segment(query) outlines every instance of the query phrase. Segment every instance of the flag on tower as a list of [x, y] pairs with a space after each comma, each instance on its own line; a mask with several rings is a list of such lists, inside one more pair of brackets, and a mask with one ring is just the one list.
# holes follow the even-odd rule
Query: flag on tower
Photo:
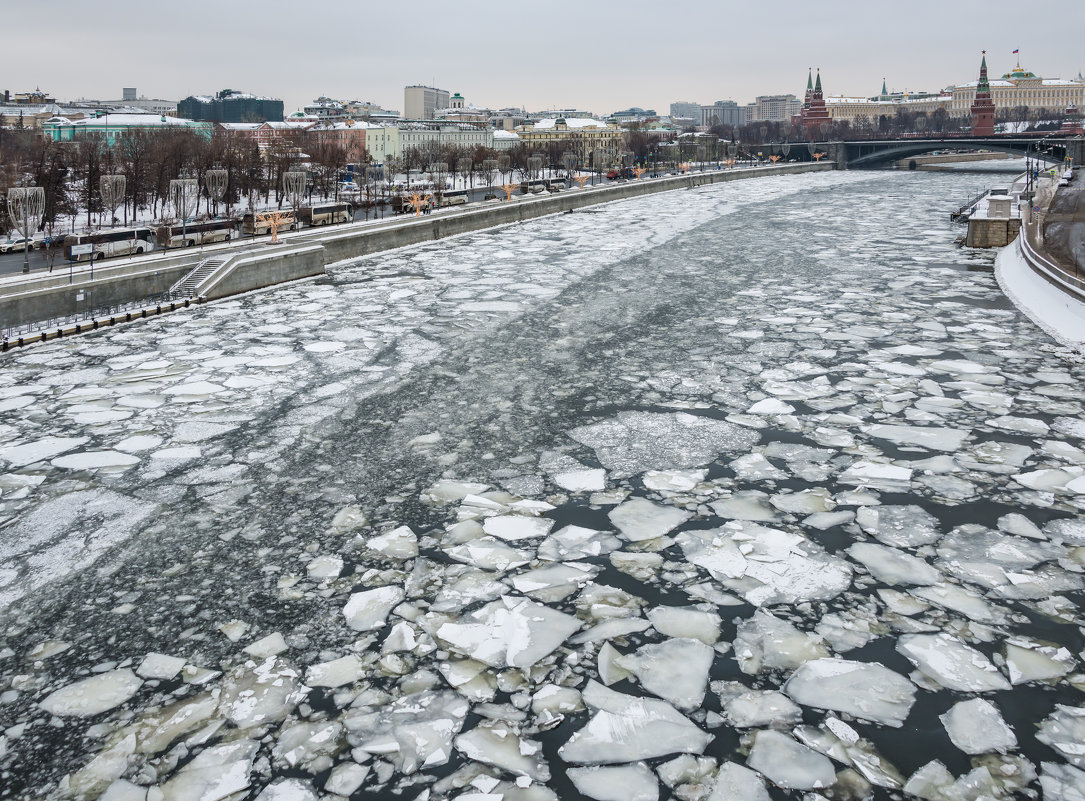
[[1011, 52], [1014, 54], [1019, 54], [1019, 49], [1016, 49]]

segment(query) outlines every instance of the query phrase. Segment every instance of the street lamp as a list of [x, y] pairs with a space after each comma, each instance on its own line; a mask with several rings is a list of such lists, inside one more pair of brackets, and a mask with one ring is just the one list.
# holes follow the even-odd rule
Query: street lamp
[[23, 273], [29, 273], [29, 256], [31, 232], [37, 229], [44, 212], [44, 188], [32, 186], [9, 189], [7, 195], [8, 208], [9, 216], [24, 239], [24, 258]]
[[297, 212], [300, 204], [300, 200], [305, 192], [307, 181], [307, 173], [303, 171], [288, 171], [283, 173], [282, 180], [284, 193], [294, 209], [295, 220], [293, 224], [297, 225]]
[[114, 223], [116, 207], [124, 196], [126, 185], [126, 177], [121, 174], [106, 174], [100, 176], [99, 181], [100, 194], [104, 208], [109, 211], [109, 224], [111, 227]]
[[217, 203], [224, 197], [228, 182], [228, 171], [224, 169], [209, 169], [204, 174], [204, 182], [209, 198], [215, 203], [214, 212], [217, 216]]
[[187, 220], [192, 214], [198, 199], [199, 187], [197, 179], [175, 179], [170, 181], [169, 190], [170, 199], [176, 214], [182, 221], [182, 247], [187, 246]]

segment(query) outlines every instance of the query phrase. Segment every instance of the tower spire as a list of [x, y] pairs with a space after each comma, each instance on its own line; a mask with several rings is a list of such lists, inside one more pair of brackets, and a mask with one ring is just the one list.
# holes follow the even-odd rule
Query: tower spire
[[883, 85], [881, 91], [881, 95], [885, 98], [888, 94], [887, 89], [886, 82], [885, 78], [883, 78]]
[[985, 51], [984, 49], [982, 58], [978, 84], [977, 87], [977, 92], [989, 92], [988, 69], [986, 64]]
[[814, 92], [820, 94], [822, 91], [822, 87], [820, 73], [820, 68], [818, 68], [815, 86]]
[[813, 91], [813, 73], [812, 69], [808, 69], [808, 79], [807, 92]]

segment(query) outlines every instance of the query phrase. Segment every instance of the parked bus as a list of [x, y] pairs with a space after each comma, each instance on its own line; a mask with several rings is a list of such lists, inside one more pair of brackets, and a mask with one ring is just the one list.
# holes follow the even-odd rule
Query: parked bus
[[[242, 218], [242, 232], [243, 236], [264, 235], [271, 233], [271, 227], [268, 222], [259, 220], [255, 218], [253, 212], [247, 212]], [[297, 229], [297, 223], [293, 215], [288, 215], [278, 229], [281, 231]]]
[[208, 244], [227, 241], [236, 238], [238, 219], [224, 219], [188, 223], [184, 225], [178, 224], [160, 226], [157, 230], [157, 242], [160, 247], [168, 248], [189, 247], [199, 244]]
[[318, 226], [353, 221], [353, 207], [350, 203], [342, 202], [340, 203], [332, 203], [309, 207], [303, 207], [298, 210], [298, 216], [301, 221], [311, 226]]
[[452, 190], [444, 192], [441, 196], [440, 201], [440, 207], [447, 207], [459, 205], [463, 205], [468, 203], [470, 194], [468, 190]]
[[[150, 252], [155, 249], [156, 233], [154, 229], [142, 227], [136, 228], [120, 228], [79, 235], [68, 235], [64, 241], [64, 254], [67, 259], [75, 261], [98, 260], [109, 257]], [[82, 252], [88, 245], [92, 247], [92, 252]], [[85, 246], [76, 248], [77, 252], [73, 257], [72, 249], [76, 246]]]
[[[391, 202], [392, 209], [394, 214], [415, 214], [415, 207], [410, 201], [410, 195], [404, 195], [398, 194], [392, 197]], [[424, 199], [420, 206], [420, 210], [425, 213], [433, 209], [435, 201], [431, 195], [423, 195]]]

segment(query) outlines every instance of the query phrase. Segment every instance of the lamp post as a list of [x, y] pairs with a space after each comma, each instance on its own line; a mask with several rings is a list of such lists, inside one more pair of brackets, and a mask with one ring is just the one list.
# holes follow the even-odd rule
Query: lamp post
[[224, 169], [211, 169], [204, 172], [204, 183], [209, 197], [215, 203], [214, 212], [217, 216], [217, 203], [224, 197], [228, 182], [228, 171]]
[[297, 213], [301, 198], [304, 194], [307, 182], [307, 173], [303, 171], [288, 171], [283, 173], [283, 187], [284, 193], [291, 202], [294, 212], [294, 225], [297, 226]]
[[177, 216], [182, 220], [182, 247], [187, 246], [187, 219], [193, 212], [198, 197], [199, 189], [198, 181], [194, 179], [176, 179], [170, 181], [169, 191], [171, 202]]
[[10, 188], [7, 195], [9, 215], [19, 231], [19, 221], [23, 222], [21, 232], [24, 239], [24, 258], [23, 273], [29, 273], [29, 256], [31, 232], [38, 227], [44, 212], [44, 188], [33, 186]]

